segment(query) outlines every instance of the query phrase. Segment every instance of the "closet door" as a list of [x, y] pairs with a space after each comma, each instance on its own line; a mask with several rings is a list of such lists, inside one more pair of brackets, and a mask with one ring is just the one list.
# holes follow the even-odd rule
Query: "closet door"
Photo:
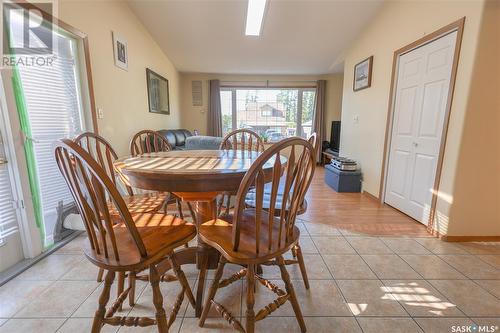
[[404, 54], [399, 57], [397, 78], [396, 83], [393, 123], [389, 154], [389, 159], [385, 197], [385, 202], [424, 224], [428, 223], [432, 197], [432, 190], [435, 179], [438, 159], [441, 143], [452, 69], [457, 32], [453, 32]]

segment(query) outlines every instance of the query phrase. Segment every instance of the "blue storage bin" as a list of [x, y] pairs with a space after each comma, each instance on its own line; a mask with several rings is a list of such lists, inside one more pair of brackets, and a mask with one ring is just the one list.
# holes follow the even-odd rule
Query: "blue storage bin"
[[325, 175], [324, 173], [325, 182], [337, 192], [361, 192], [361, 170], [353, 171], [342, 171], [330, 165], [325, 165]]

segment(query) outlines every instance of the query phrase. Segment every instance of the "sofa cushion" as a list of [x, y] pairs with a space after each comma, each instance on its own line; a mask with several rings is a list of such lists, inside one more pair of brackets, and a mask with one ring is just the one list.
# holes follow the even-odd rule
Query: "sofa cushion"
[[172, 132], [174, 133], [176, 140], [176, 146], [183, 146], [185, 143], [186, 137], [186, 133], [182, 130], [173, 130]]
[[165, 137], [173, 149], [179, 149], [180, 147], [184, 147], [186, 138], [192, 136], [191, 132], [185, 129], [174, 129], [172, 130], [160, 130], [158, 131], [161, 135]]
[[219, 137], [205, 136], [191, 136], [186, 139], [185, 149], [188, 150], [218, 150], [222, 141], [223, 138]]

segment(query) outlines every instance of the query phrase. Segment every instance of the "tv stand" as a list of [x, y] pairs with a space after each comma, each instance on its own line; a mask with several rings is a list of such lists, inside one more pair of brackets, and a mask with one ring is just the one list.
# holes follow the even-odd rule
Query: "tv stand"
[[339, 152], [331, 149], [326, 149], [326, 150], [322, 152], [322, 159], [321, 163], [323, 166], [330, 163], [330, 162], [334, 157], [338, 157], [339, 156]]

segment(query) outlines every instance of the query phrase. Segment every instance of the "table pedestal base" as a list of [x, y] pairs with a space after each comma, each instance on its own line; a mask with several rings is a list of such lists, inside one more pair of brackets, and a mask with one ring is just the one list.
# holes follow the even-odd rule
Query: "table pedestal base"
[[[220, 255], [216, 250], [205, 243], [198, 237], [197, 243], [197, 247], [192, 247], [181, 249], [176, 252], [177, 260], [180, 265], [185, 264], [192, 264], [196, 263], [197, 267], [200, 271], [198, 281], [196, 295], [196, 304], [195, 313], [197, 318], [201, 315], [203, 304], [203, 299], [207, 269], [213, 269], [217, 268]], [[205, 192], [201, 193], [191, 192], [187, 193], [183, 192], [175, 192], [175, 194], [183, 200], [194, 203], [194, 207], [196, 223], [198, 228], [200, 224], [217, 218], [217, 207], [216, 198], [219, 192]]]

